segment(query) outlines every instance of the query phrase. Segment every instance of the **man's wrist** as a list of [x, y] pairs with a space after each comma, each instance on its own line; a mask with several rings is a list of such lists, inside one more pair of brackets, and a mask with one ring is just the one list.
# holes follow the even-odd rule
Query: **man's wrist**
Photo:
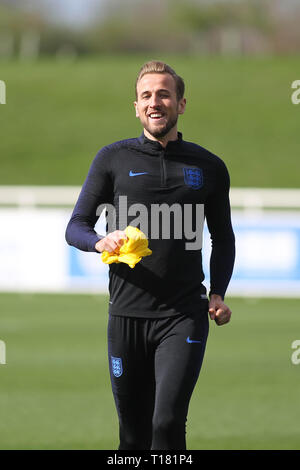
[[224, 299], [224, 297], [222, 295], [213, 293], [210, 293], [209, 295], [209, 299], [212, 300], [219, 300], [223, 301]]

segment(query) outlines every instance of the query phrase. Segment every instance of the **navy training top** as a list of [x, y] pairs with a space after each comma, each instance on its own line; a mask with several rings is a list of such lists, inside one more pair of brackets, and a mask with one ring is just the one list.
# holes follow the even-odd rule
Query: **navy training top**
[[[94, 229], [100, 214], [97, 210], [101, 204], [110, 204], [115, 208], [116, 220], [115, 229], [124, 230], [128, 224], [142, 229], [148, 226], [149, 247], [153, 254], [142, 259], [133, 269], [123, 263], [109, 264], [109, 314], [150, 318], [159, 318], [199, 312], [207, 301], [202, 264], [202, 250], [198, 243], [187, 248], [187, 242], [191, 242], [191, 234], [202, 228], [199, 215], [202, 207], [210, 234], [212, 246], [210, 262], [210, 294], [219, 294], [223, 299], [232, 274], [235, 255], [235, 239], [231, 222], [229, 195], [230, 180], [226, 166], [221, 159], [199, 145], [183, 140], [180, 132], [176, 141], [169, 141], [164, 149], [158, 141], [149, 140], [143, 133], [140, 137], [119, 141], [100, 149], [93, 161], [66, 230], [66, 239], [69, 244], [83, 251], [96, 252], [95, 245], [105, 234], [98, 235]], [[166, 203], [170, 209], [169, 214], [163, 210], [157, 227], [157, 209], [167, 208]], [[128, 212], [124, 215], [121, 208], [127, 205]], [[146, 225], [142, 225], [141, 206]]]

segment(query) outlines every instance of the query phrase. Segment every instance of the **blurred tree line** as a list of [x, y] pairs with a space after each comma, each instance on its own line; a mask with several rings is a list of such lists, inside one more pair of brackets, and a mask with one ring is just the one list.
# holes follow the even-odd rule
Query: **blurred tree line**
[[88, 54], [140, 52], [164, 52], [224, 54], [294, 53], [300, 51], [300, 4], [294, 0], [230, 0], [226, 1], [182, 0], [102, 0], [94, 13], [92, 21], [82, 27], [74, 27], [53, 21], [53, 14], [50, 19], [49, 3], [36, 0], [32, 0], [30, 10], [24, 6], [26, 2], [19, 0], [0, 0], [0, 56], [9, 57], [15, 56], [33, 58], [42, 55], [52, 55], [67, 57]]

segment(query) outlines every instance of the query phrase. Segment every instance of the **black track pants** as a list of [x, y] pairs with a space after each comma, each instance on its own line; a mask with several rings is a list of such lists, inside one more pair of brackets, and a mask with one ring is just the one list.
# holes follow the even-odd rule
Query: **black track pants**
[[186, 449], [185, 427], [190, 399], [201, 369], [208, 332], [208, 315], [206, 307], [203, 311], [191, 316], [182, 315], [161, 319], [151, 319], [117, 316], [110, 316], [108, 326], [108, 349], [110, 373], [113, 393], [119, 418], [120, 450], [166, 449], [171, 450]]

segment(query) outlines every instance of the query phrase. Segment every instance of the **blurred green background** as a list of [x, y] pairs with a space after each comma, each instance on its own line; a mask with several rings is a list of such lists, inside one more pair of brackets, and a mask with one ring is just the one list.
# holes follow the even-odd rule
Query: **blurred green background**
[[[299, 9], [295, 1], [192, 2], [99, 1], [90, 15], [85, 16], [75, 11], [73, 2], [59, 2], [68, 6], [64, 9], [55, 0], [48, 2], [0, 1], [0, 80], [6, 81], [6, 105], [0, 105], [0, 185], [82, 185], [94, 155], [104, 144], [141, 134], [141, 127], [134, 114], [134, 83], [138, 70], [145, 61], [155, 58], [166, 61], [184, 78], [186, 85], [187, 110], [178, 123], [185, 139], [196, 142], [222, 157], [229, 167], [232, 187], [299, 187], [299, 119], [300, 107], [291, 103], [291, 83], [300, 77]], [[7, 343], [7, 365], [0, 365], [0, 449], [115, 449], [118, 443], [117, 417], [110, 388], [106, 352], [107, 295], [57, 295], [2, 293], [0, 297], [0, 338]], [[187, 429], [188, 449], [300, 449], [298, 396], [300, 367], [291, 363], [291, 344], [299, 335], [299, 301], [290, 299], [233, 299], [226, 299], [233, 311], [232, 324], [219, 328], [212, 322], [204, 365], [191, 404]], [[81, 12], [87, 12], [87, 1]]]
[[[70, 62], [58, 62], [53, 59], [44, 59], [34, 64], [17, 62], [1, 64], [1, 78], [7, 82], [7, 105], [1, 107], [1, 133], [2, 137], [0, 184], [81, 184], [96, 153], [101, 147], [117, 140], [140, 135], [142, 130], [133, 108], [135, 79], [140, 66], [153, 56], [145, 54], [108, 56], [96, 58], [84, 58]], [[246, 58], [186, 57], [160, 54], [158, 58], [167, 61], [185, 79], [186, 87], [187, 109], [179, 121], [179, 128], [183, 133], [185, 139], [198, 143], [224, 159], [230, 171], [232, 186], [247, 187], [297, 187], [299, 182], [300, 164], [300, 141], [297, 137], [299, 124], [299, 107], [291, 103], [291, 82], [300, 75], [299, 57]]]
[[81, 184], [93, 157], [102, 146], [121, 139], [140, 135], [141, 129], [134, 113], [134, 84], [139, 68], [148, 60], [155, 58], [168, 62], [186, 81], [187, 111], [178, 124], [186, 139], [198, 143], [224, 158], [229, 168], [233, 186], [246, 187], [298, 187], [300, 141], [298, 137], [299, 107], [291, 102], [291, 83], [300, 76], [299, 52], [300, 48], [300, 6], [291, 0], [249, 0], [232, 1], [154, 0], [150, 3], [143, 0], [112, 0], [38, 1], [0, 0], [0, 79], [5, 81], [7, 86], [7, 105], [1, 107], [1, 161], [0, 184]]

